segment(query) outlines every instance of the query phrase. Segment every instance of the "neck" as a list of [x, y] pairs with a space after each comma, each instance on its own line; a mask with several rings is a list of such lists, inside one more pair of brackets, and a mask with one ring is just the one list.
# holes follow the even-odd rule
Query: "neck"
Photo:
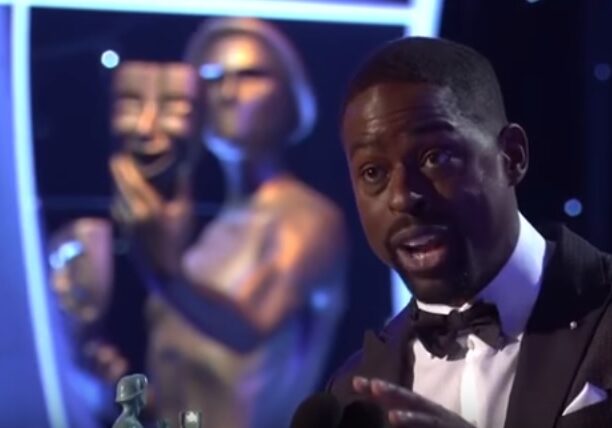
[[286, 172], [282, 161], [278, 155], [273, 155], [267, 154], [254, 157], [246, 157], [242, 159], [228, 161], [223, 159], [221, 163], [227, 186], [226, 205], [238, 205], [243, 203], [253, 195], [261, 185], [282, 175]]
[[123, 404], [122, 407], [123, 407], [122, 411], [123, 415], [128, 416], [135, 417], [137, 416], [139, 412], [137, 406], [133, 404]]
[[[497, 239], [497, 245], [495, 249], [491, 249], [487, 251], [491, 257], [496, 257], [485, 264], [490, 267], [481, 271], [478, 275], [474, 285], [468, 289], [466, 294], [450, 301], [451, 306], [458, 307], [476, 298], [498, 274], [504, 267], [510, 258], [518, 242], [521, 228], [518, 208], [516, 208], [505, 222], [507, 226], [506, 233], [499, 235]], [[504, 230], [501, 227], [497, 230]]]

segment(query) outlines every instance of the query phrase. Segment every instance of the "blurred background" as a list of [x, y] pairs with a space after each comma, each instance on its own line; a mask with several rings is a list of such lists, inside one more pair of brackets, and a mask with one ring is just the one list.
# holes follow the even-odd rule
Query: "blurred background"
[[[527, 178], [518, 190], [522, 212], [535, 224], [559, 220], [605, 250], [612, 251], [612, 168], [607, 167], [612, 160], [612, 2], [608, 0], [448, 0], [441, 1], [437, 35], [472, 46], [491, 60], [501, 82], [509, 119], [524, 126], [530, 139], [531, 165]], [[112, 72], [124, 60], [181, 61], [186, 43], [205, 16], [184, 14], [104, 11], [35, 7], [31, 8], [30, 75], [33, 150], [41, 236], [72, 219], [85, 216], [108, 217], [113, 185], [108, 169], [108, 157], [115, 150], [109, 130], [109, 97]], [[339, 138], [339, 110], [344, 88], [353, 70], [370, 50], [391, 39], [410, 33], [410, 25], [393, 25], [325, 22], [275, 19], [273, 23], [294, 43], [310, 73], [319, 108], [318, 122], [308, 140], [288, 151], [290, 170], [303, 181], [338, 204], [344, 214], [349, 232], [348, 300], [339, 330], [319, 383], [320, 387], [333, 369], [360, 346], [364, 329], [381, 327], [394, 311], [391, 273], [372, 255], [363, 236], [354, 204]], [[116, 262], [115, 287], [102, 335], [120, 348], [130, 363], [130, 371], [145, 371], [144, 354], [148, 339], [145, 325], [140, 321], [147, 290], [127, 257], [125, 243], [117, 236], [113, 250]], [[203, 227], [217, 214], [226, 190], [216, 158], [204, 152], [195, 172], [198, 223]], [[343, 5], [414, 7], [406, 1], [341, 1]]]

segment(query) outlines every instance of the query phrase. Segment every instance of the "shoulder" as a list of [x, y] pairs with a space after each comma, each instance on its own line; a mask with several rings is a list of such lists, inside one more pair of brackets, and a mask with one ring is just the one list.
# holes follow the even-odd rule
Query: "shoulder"
[[[377, 365], [381, 362], [391, 362], [385, 359], [389, 357], [393, 358], [398, 351], [397, 344], [401, 343], [402, 339], [406, 337], [408, 326], [408, 318], [410, 315], [410, 306], [405, 306], [407, 307], [395, 316], [379, 331], [367, 330], [364, 335], [362, 348], [353, 354], [336, 370], [327, 383], [326, 387], [326, 391], [330, 392], [336, 396], [340, 401], [350, 401], [350, 398], [355, 396], [352, 385], [352, 378], [357, 375], [362, 375], [366, 372], [378, 371]], [[381, 346], [386, 350], [381, 354], [380, 352]], [[392, 346], [392, 348], [387, 348], [387, 346]]]
[[344, 216], [340, 208], [331, 200], [298, 180], [291, 180], [285, 184], [283, 198], [278, 200], [276, 209], [278, 223], [283, 228], [279, 229], [294, 236], [299, 236], [299, 242], [305, 245], [315, 243], [318, 249], [321, 246], [325, 247], [342, 248], [346, 240], [346, 234]]
[[117, 419], [117, 421], [113, 424], [113, 428], [140, 428], [144, 427], [142, 425], [136, 418], [128, 416], [124, 416]]
[[337, 205], [330, 199], [326, 196], [298, 180], [291, 180], [287, 185], [287, 198], [284, 198], [283, 203], [286, 209], [298, 213], [305, 213], [309, 214], [316, 213], [319, 218], [327, 220], [334, 219], [341, 219], [342, 215], [341, 211]]
[[547, 273], [554, 274], [557, 279], [577, 285], [581, 294], [606, 293], [611, 289], [612, 279], [612, 255], [605, 253], [583, 238], [566, 227], [559, 224], [551, 224], [540, 228], [542, 233], [548, 242], [552, 244], [553, 251], [547, 267]]
[[361, 363], [363, 356], [363, 350], [359, 350], [350, 356], [333, 374], [327, 382], [325, 390], [331, 393], [335, 396], [342, 402], [346, 402], [350, 401], [350, 397], [354, 395], [352, 384], [353, 377], [357, 374], [357, 370]]

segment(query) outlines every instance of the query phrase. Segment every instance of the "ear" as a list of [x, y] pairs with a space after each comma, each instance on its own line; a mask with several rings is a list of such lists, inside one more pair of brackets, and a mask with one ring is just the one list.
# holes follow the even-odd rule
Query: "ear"
[[528, 140], [524, 129], [518, 124], [512, 123], [505, 126], [500, 133], [498, 139], [502, 153], [504, 164], [504, 169], [510, 185], [517, 186], [522, 180], [528, 170], [529, 160]]

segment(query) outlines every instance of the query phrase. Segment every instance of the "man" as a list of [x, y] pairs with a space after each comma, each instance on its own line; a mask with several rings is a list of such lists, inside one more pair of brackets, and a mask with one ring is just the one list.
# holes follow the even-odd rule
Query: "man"
[[380, 259], [398, 271], [414, 295], [413, 301], [378, 334], [367, 333], [362, 350], [350, 359], [329, 383], [329, 391], [345, 404], [361, 399], [379, 404], [392, 427], [612, 427], [612, 316], [609, 256], [602, 253], [564, 227], [554, 227], [541, 236], [518, 211], [515, 189], [528, 171], [528, 140], [522, 127], [507, 120], [497, 79], [488, 61], [469, 47], [438, 39], [404, 38], [385, 45], [366, 60], [350, 83], [342, 117], [342, 136], [361, 222], [371, 247]]

